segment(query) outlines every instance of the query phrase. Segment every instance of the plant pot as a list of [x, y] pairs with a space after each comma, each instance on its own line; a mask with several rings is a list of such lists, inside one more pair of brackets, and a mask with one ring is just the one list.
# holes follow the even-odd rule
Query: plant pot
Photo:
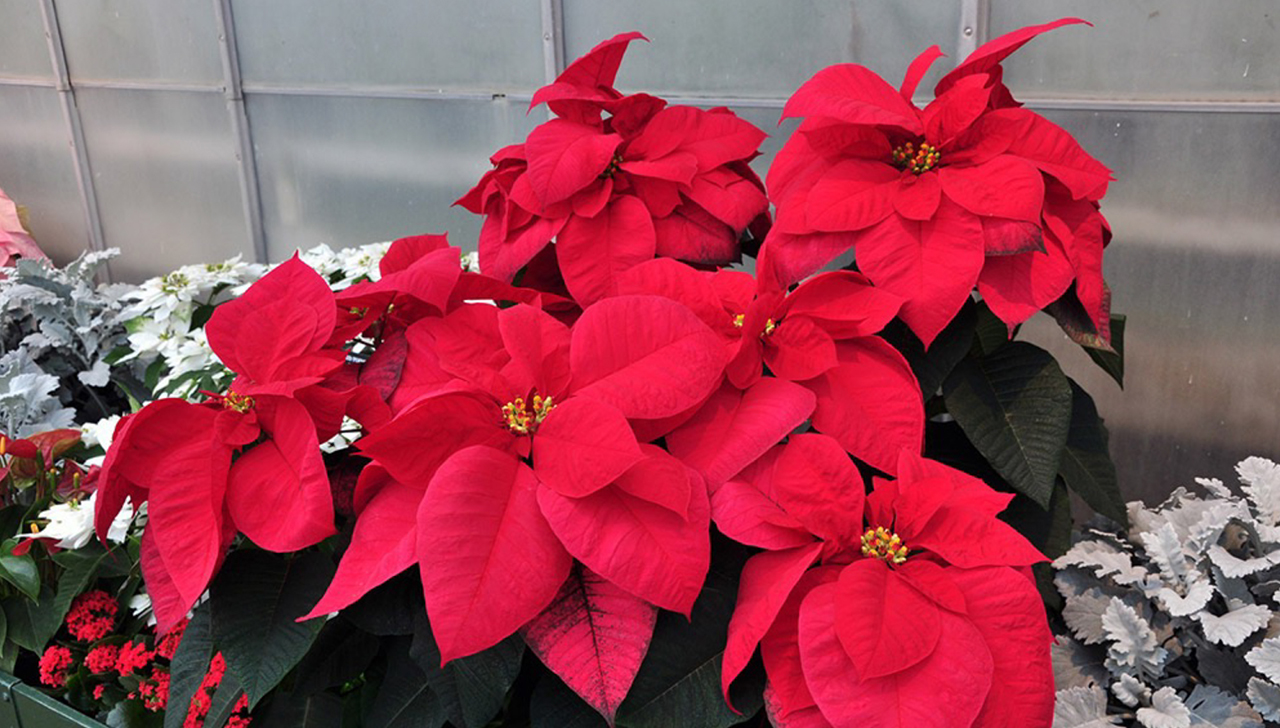
[[103, 724], [44, 694], [10, 674], [0, 672], [0, 728], [107, 728]]

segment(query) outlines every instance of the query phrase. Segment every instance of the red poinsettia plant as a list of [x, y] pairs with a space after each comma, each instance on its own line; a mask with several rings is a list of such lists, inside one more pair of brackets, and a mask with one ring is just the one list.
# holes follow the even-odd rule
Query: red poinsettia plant
[[[150, 508], [141, 564], [162, 630], [182, 622], [208, 589], [209, 634], [235, 680], [221, 695], [283, 716], [345, 701], [369, 724], [484, 724], [735, 725], [763, 709], [774, 726], [1049, 726], [1053, 695], [1047, 622], [1032, 569], [1058, 548], [1069, 487], [1106, 513], [1118, 502], [1104, 432], [1091, 401], [1040, 348], [1012, 340], [1015, 325], [1048, 306], [1081, 311], [1103, 367], [1118, 367], [1122, 329], [1112, 329], [1100, 267], [1108, 229], [1097, 209], [1110, 175], [1062, 130], [1017, 104], [1001, 81], [1000, 62], [1056, 22], [992, 40], [940, 81], [935, 102], [920, 110], [910, 101], [937, 49], [924, 53], [896, 91], [862, 66], [822, 70], [789, 101], [784, 115], [807, 117], [768, 175], [777, 217], [760, 250], [759, 276], [727, 267], [770, 228], [766, 189], [748, 166], [765, 134], [726, 110], [686, 108], [612, 86], [633, 32], [601, 43], [533, 97], [556, 117], [492, 158], [494, 167], [459, 203], [484, 216], [480, 273], [461, 271], [458, 251], [442, 235], [399, 239], [380, 263], [380, 277], [337, 294], [295, 257], [210, 318], [208, 342], [237, 377], [228, 391], [152, 403], [121, 422], [99, 477], [99, 532], [127, 497]], [[850, 247], [856, 260], [845, 270], [817, 270]]]

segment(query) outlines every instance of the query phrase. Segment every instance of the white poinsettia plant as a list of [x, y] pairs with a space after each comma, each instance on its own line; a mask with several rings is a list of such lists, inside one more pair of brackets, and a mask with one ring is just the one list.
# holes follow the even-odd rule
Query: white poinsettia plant
[[1070, 550], [1054, 562], [1056, 587], [1064, 599], [1062, 617], [1071, 635], [1058, 636], [1054, 656], [1058, 698], [1054, 728], [1087, 728], [1134, 723], [1150, 728], [1186, 728], [1209, 725], [1230, 728], [1260, 728], [1280, 723], [1280, 514], [1280, 464], [1252, 456], [1236, 465], [1241, 494], [1216, 479], [1197, 479], [1201, 492], [1178, 488], [1165, 502], [1151, 509], [1140, 502], [1128, 503], [1129, 529], [1095, 521], [1085, 528]]

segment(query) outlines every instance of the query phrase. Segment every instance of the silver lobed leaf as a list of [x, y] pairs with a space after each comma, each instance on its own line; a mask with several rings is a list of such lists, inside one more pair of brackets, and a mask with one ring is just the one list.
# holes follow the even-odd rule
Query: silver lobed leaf
[[1191, 728], [1191, 712], [1183, 702], [1174, 689], [1170, 687], [1162, 687], [1152, 695], [1150, 706], [1141, 708], [1137, 711], [1137, 721], [1147, 728]]
[[1118, 725], [1120, 720], [1118, 716], [1110, 716], [1106, 714], [1107, 704], [1106, 695], [1099, 686], [1070, 688], [1057, 691], [1052, 728], [1102, 728]]

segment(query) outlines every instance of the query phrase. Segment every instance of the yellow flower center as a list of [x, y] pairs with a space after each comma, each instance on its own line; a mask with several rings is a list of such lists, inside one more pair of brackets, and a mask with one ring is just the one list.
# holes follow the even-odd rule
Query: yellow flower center
[[519, 435], [529, 435], [536, 431], [537, 427], [555, 406], [550, 396], [544, 398], [535, 394], [532, 398], [532, 409], [529, 408], [523, 397], [517, 397], [502, 407], [502, 411], [505, 425], [512, 432]]
[[616, 153], [606, 168], [598, 177], [602, 179], [613, 177], [619, 169], [621, 164], [624, 161], [621, 153]]
[[893, 163], [900, 168], [908, 170], [917, 175], [936, 167], [940, 159], [940, 154], [937, 148], [922, 141], [918, 148], [911, 141], [893, 150], [892, 155]]
[[223, 407], [243, 414], [254, 407], [254, 400], [251, 396], [243, 395], [234, 392], [229, 392], [222, 400]]
[[862, 545], [861, 550], [864, 555], [881, 559], [894, 564], [902, 564], [907, 558], [909, 550], [902, 542], [898, 535], [882, 527], [869, 528], [861, 538]]
[[771, 318], [766, 320], [764, 329], [762, 335], [767, 336], [771, 334], [775, 331], [779, 324], [780, 323], [776, 322]]
[[733, 325], [738, 328], [743, 328], [745, 321], [745, 314], [740, 314], [734, 315], [733, 321]]

